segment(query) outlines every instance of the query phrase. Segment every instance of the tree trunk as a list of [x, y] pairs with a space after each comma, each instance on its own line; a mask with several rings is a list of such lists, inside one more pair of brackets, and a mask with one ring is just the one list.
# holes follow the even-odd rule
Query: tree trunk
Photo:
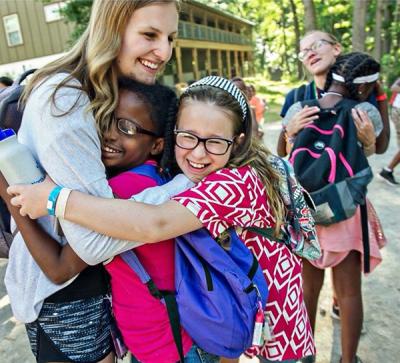
[[317, 22], [314, 3], [313, 0], [303, 0], [304, 10], [304, 21], [305, 31], [306, 33], [312, 30], [316, 30], [318, 28], [317, 26]]
[[392, 42], [392, 36], [391, 29], [390, 27], [393, 20], [393, 13], [391, 7], [387, 6], [384, 6], [383, 9], [384, 13], [383, 20], [383, 34], [384, 34], [383, 38], [382, 47], [382, 54], [385, 54], [390, 53], [391, 46]]
[[366, 33], [365, 29], [366, 25], [366, 17], [368, 5], [369, 0], [353, 0], [353, 15], [352, 38], [352, 51], [365, 51], [365, 45]]
[[400, 44], [400, 31], [398, 31], [400, 27], [399, 25], [400, 19], [400, 0], [397, 0], [395, 12], [394, 19], [395, 37], [392, 42], [393, 43], [395, 43], [391, 45], [395, 47], [395, 50]]
[[286, 35], [286, 24], [285, 13], [283, 10], [280, 25], [281, 25], [283, 37], [283, 43], [284, 51], [283, 53], [284, 63], [286, 70], [287, 74], [290, 75], [291, 73], [291, 71], [288, 58], [288, 49]]
[[375, 29], [374, 33], [375, 33], [374, 39], [375, 37], [374, 48], [374, 56], [377, 61], [380, 62], [382, 55], [382, 30], [383, 16], [384, 4], [384, 0], [377, 0], [376, 6], [375, 21]]
[[265, 68], [265, 64], [266, 48], [267, 40], [263, 38], [262, 41], [262, 46], [261, 63], [261, 70], [263, 70], [263, 72]]
[[[300, 50], [300, 45], [299, 47], [300, 39], [300, 32], [299, 21], [297, 15], [297, 9], [294, 0], [290, 0], [290, 4], [293, 16], [294, 27], [295, 35], [295, 44], [296, 54], [298, 54]], [[300, 61], [297, 61], [297, 65], [298, 77], [299, 79], [303, 79], [303, 69], [302, 65]]]

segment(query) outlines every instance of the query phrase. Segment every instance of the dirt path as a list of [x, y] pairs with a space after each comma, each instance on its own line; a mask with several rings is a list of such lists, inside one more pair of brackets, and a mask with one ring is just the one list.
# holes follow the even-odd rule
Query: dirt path
[[[375, 178], [369, 189], [369, 195], [381, 219], [389, 244], [382, 252], [384, 260], [372, 275], [364, 278], [363, 285], [364, 306], [365, 316], [364, 323], [366, 331], [360, 340], [359, 354], [365, 363], [395, 363], [400, 362], [400, 311], [399, 307], [400, 295], [399, 263], [400, 257], [400, 239], [398, 234], [400, 222], [400, 189], [390, 186]], [[15, 321], [12, 315], [3, 280], [7, 260], [0, 260], [0, 361], [12, 363], [33, 363], [34, 360], [30, 351], [23, 325]], [[331, 293], [330, 274], [326, 273], [326, 279], [320, 300], [320, 312], [318, 316], [316, 337], [318, 352], [317, 363], [338, 363], [340, 354], [340, 327], [338, 323], [332, 320], [329, 314], [331, 301]], [[375, 172], [378, 172], [382, 166], [386, 165], [396, 150], [395, 141], [393, 135], [388, 153], [382, 156], [374, 156], [369, 159]], [[280, 124], [276, 123], [265, 128], [265, 141], [274, 151]], [[240, 363], [256, 363], [256, 359], [251, 360], [242, 358]], [[400, 181], [400, 168], [396, 176]]]

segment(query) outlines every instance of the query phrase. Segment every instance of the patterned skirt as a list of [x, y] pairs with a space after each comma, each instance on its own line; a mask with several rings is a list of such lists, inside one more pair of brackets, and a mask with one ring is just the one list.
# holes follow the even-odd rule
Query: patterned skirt
[[96, 362], [102, 359], [112, 351], [112, 341], [110, 331], [110, 325], [112, 321], [111, 311], [107, 296], [99, 296], [85, 299], [62, 303], [55, 303], [45, 302], [37, 320], [31, 323], [26, 324], [26, 328], [32, 351], [38, 362], [58, 361], [59, 362], [86, 362], [84, 363]]

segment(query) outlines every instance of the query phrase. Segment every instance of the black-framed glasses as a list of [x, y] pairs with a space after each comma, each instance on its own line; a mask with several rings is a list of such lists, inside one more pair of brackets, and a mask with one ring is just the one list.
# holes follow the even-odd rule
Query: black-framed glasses
[[222, 155], [226, 154], [229, 148], [233, 143], [235, 141], [231, 140], [217, 137], [206, 138], [202, 138], [187, 131], [175, 130], [175, 142], [177, 146], [183, 149], [189, 150], [193, 150], [198, 146], [200, 142], [204, 144], [205, 150], [209, 153], [215, 155]]
[[159, 136], [156, 133], [145, 129], [136, 124], [134, 121], [124, 118], [115, 118], [118, 130], [124, 134], [129, 136], [133, 136], [137, 134], [145, 134], [155, 137]]
[[306, 48], [299, 52], [298, 55], [298, 59], [303, 62], [306, 58], [309, 52], [312, 51], [316, 51], [322, 47], [322, 46], [327, 44], [334, 45], [337, 43], [335, 42], [324, 39], [320, 39], [320, 40], [315, 41], [311, 46], [310, 48]]

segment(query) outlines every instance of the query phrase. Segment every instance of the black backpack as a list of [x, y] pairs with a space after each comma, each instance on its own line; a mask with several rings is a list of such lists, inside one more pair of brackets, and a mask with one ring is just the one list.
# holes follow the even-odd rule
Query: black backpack
[[[33, 73], [36, 69], [31, 69], [20, 75], [13, 83], [10, 87], [5, 88], [0, 91], [0, 128], [4, 129], [9, 128], [13, 129], [17, 133], [20, 127], [22, 119], [23, 111], [18, 103], [22, 92], [24, 88], [22, 84], [26, 77]], [[10, 226], [10, 214], [4, 202], [0, 197], [0, 258], [4, 258], [8, 257], [8, 248], [16, 232], [11, 233]]]
[[[314, 217], [317, 224], [328, 225], [348, 219], [354, 215], [358, 207], [361, 206], [361, 212], [364, 246], [366, 257], [369, 250], [368, 233], [368, 225], [366, 209], [366, 200], [367, 186], [373, 178], [373, 174], [363, 150], [357, 138], [357, 131], [351, 115], [351, 110], [358, 102], [348, 99], [344, 99], [332, 108], [320, 110], [319, 118], [310, 125], [306, 126], [296, 137], [290, 157], [295, 173], [300, 183], [310, 194], [316, 206]], [[302, 101], [302, 106], [319, 106], [318, 100]]]
[[21, 83], [31, 74], [36, 70], [32, 69], [25, 72], [18, 77], [13, 83], [10, 87], [5, 88], [0, 91], [0, 128], [11, 128], [17, 133], [21, 124], [22, 119], [23, 111], [19, 106], [18, 102], [24, 87]]

